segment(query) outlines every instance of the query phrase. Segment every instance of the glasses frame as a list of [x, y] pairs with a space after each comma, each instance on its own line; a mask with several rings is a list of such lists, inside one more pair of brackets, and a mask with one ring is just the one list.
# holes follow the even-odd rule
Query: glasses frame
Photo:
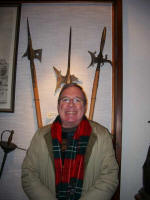
[[[59, 102], [65, 103], [68, 104], [72, 101], [75, 105], [79, 104], [81, 104], [79, 105], [84, 104], [84, 99], [83, 99], [79, 97], [69, 98], [71, 97], [63, 96], [65, 97], [61, 97], [59, 100]], [[68, 101], [63, 101], [66, 99]]]

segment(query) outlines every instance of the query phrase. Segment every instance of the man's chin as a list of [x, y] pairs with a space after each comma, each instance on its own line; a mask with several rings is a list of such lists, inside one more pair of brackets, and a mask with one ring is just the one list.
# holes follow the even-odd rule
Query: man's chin
[[74, 127], [78, 125], [77, 120], [69, 119], [65, 121], [64, 120], [63, 124], [62, 124], [64, 128], [67, 127], [65, 128], [70, 128]]

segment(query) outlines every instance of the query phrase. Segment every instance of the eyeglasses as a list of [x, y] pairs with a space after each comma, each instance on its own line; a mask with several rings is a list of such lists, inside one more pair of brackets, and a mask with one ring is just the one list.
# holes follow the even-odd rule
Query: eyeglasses
[[84, 101], [84, 100], [78, 97], [72, 98], [67, 97], [63, 97], [58, 100], [61, 101], [63, 103], [69, 104], [71, 101], [75, 104], [78, 105], [78, 104], [82, 104]]

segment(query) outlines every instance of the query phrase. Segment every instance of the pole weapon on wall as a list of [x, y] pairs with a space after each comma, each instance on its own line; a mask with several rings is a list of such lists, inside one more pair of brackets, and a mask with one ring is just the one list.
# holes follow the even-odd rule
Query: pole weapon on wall
[[57, 77], [57, 80], [55, 92], [57, 91], [57, 89], [61, 88], [61, 85], [64, 84], [68, 84], [74, 82], [79, 82], [78, 78], [73, 75], [70, 74], [70, 67], [71, 51], [71, 42], [72, 30], [70, 26], [69, 42], [68, 57], [68, 63], [67, 72], [65, 76], [61, 75], [61, 71], [58, 70], [54, 67], [53, 67]]
[[104, 27], [101, 38], [100, 47], [100, 51], [97, 57], [95, 56], [96, 52], [96, 50], [93, 54], [91, 51], [88, 51], [91, 56], [91, 64], [88, 66], [90, 67], [94, 65], [95, 64], [97, 64], [97, 68], [96, 68], [94, 80], [93, 85], [91, 100], [89, 115], [89, 119], [92, 120], [93, 118], [95, 104], [96, 100], [96, 96], [98, 87], [100, 72], [100, 67], [104, 65], [105, 62], [106, 64], [106, 62], [111, 64], [112, 66], [112, 62], [111, 61], [107, 59], [107, 55], [103, 56], [103, 51], [105, 43], [106, 35], [106, 27]]
[[27, 17], [27, 22], [28, 38], [28, 44], [27, 49], [24, 55], [23, 56], [23, 57], [27, 56], [30, 61], [30, 65], [32, 81], [33, 90], [34, 94], [34, 98], [36, 111], [37, 120], [38, 126], [39, 128], [43, 126], [42, 124], [42, 120], [40, 107], [40, 103], [38, 90], [37, 81], [36, 72], [35, 68], [34, 59], [38, 59], [41, 62], [42, 49], [40, 49], [34, 50], [32, 47], [32, 43], [30, 31], [28, 19]]

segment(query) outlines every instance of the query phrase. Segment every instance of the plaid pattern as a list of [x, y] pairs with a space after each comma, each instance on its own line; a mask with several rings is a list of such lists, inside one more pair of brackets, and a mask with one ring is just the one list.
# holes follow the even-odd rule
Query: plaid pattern
[[59, 200], [77, 200], [80, 198], [82, 190], [84, 171], [84, 157], [89, 138], [89, 137], [91, 133], [91, 127], [88, 121], [85, 116], [79, 125], [74, 135], [70, 145], [68, 147], [65, 154], [64, 165], [62, 163], [61, 154], [62, 132], [61, 126], [60, 117], [58, 116], [52, 125], [51, 130], [52, 138], [53, 150], [54, 158], [55, 172], [56, 194], [56, 198]]

